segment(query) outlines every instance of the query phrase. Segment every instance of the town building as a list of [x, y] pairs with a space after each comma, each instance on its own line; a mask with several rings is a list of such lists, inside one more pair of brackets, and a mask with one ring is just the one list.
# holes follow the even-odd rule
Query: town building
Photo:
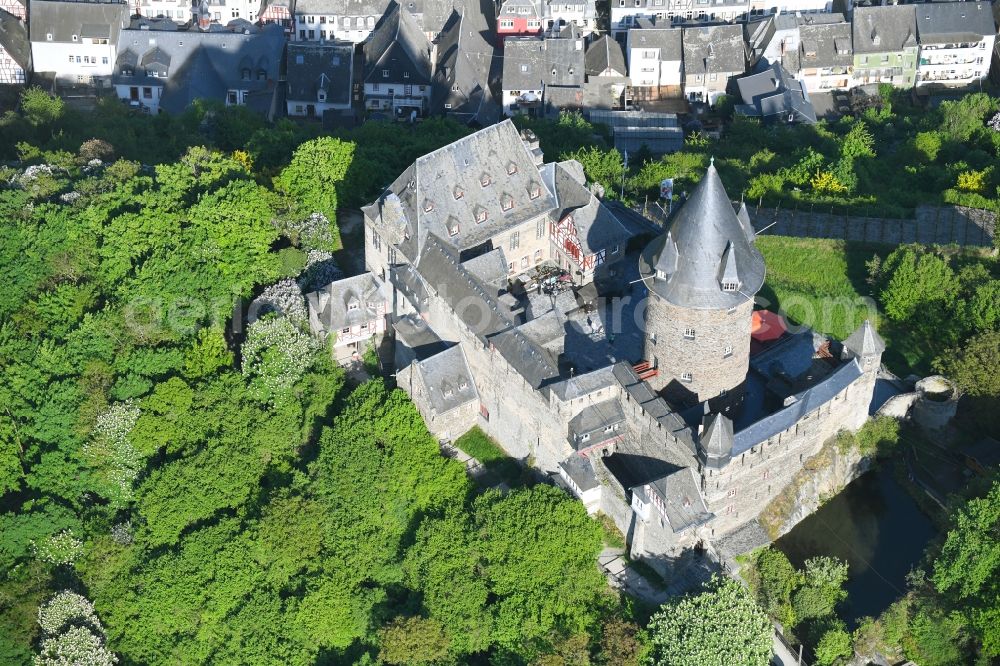
[[278, 25], [282, 28], [286, 35], [290, 36], [294, 34], [295, 24], [293, 10], [294, 0], [261, 0], [261, 7], [258, 14], [260, 23], [265, 24], [273, 24]]
[[932, 3], [916, 6], [918, 42], [920, 47], [916, 80], [917, 86], [962, 87], [980, 82], [988, 76], [997, 32], [989, 2], [960, 2]]
[[543, 25], [546, 30], [560, 29], [566, 26], [573, 25], [585, 36], [598, 31], [598, 18], [595, 0], [543, 0]]
[[394, 117], [409, 114], [425, 115], [431, 100], [432, 76], [431, 46], [413, 16], [396, 2], [392, 2], [386, 15], [379, 20], [363, 48], [365, 64], [364, 77], [365, 109], [390, 112]]
[[349, 111], [352, 106], [354, 46], [348, 42], [297, 43], [293, 42], [286, 46], [286, 111], [288, 116], [322, 118], [327, 111]]
[[391, 0], [295, 0], [293, 35], [298, 41], [329, 41], [338, 40], [359, 43], [366, 41], [371, 35], [377, 23], [390, 10]]
[[23, 85], [27, 83], [27, 77], [31, 70], [31, 49], [27, 29], [22, 19], [4, 10], [0, 10], [0, 84], [11, 85]]
[[[489, 77], [494, 55], [495, 47], [487, 35], [489, 31], [484, 14], [468, 4], [453, 9], [433, 45], [435, 61], [431, 98], [431, 110], [434, 115], [445, 115], [465, 124], [486, 125], [496, 121], [500, 115], [500, 110], [494, 99], [489, 87]], [[427, 24], [427, 15], [425, 10], [425, 28]]]
[[712, 3], [707, 0], [610, 0], [610, 15], [611, 33], [616, 37], [630, 30], [640, 18], [661, 23], [700, 21], [729, 22], [744, 19], [750, 14], [750, 0], [716, 0]]
[[278, 80], [285, 40], [281, 28], [273, 25], [256, 26], [240, 20], [225, 28], [203, 18], [200, 26], [182, 29], [170, 20], [135, 19], [130, 26], [118, 33], [117, 50], [112, 83], [119, 98], [152, 114], [162, 112], [180, 114], [196, 100], [216, 100], [228, 106], [245, 106], [271, 119], [277, 111]]
[[627, 35], [626, 49], [628, 54], [629, 72], [633, 88], [633, 99], [637, 102], [667, 98], [679, 98], [683, 96], [683, 87], [684, 55], [682, 43], [683, 28], [658, 27], [653, 23], [643, 19]]
[[781, 64], [789, 71], [793, 72], [804, 81], [809, 92], [818, 92], [849, 89], [852, 85], [854, 59], [852, 45], [852, 25], [845, 21], [831, 23], [812, 23], [799, 26], [799, 42], [797, 51], [786, 52]]
[[198, 16], [202, 9], [207, 12], [212, 21], [224, 25], [236, 19], [242, 19], [253, 23], [257, 22], [261, 4], [259, 0], [141, 0], [129, 4], [134, 10], [133, 15], [148, 18], [169, 18], [180, 24], [198, 20]]
[[512, 36], [532, 36], [541, 35], [543, 28], [543, 18], [542, 0], [504, 0], [500, 5], [497, 16], [496, 31], [500, 41]]
[[566, 100], [560, 94], [581, 95], [586, 76], [584, 40], [573, 26], [567, 26], [557, 36], [512, 38], [505, 40], [502, 82], [502, 103], [504, 114], [509, 115], [524, 113], [530, 115], [545, 115], [547, 106], [563, 106], [557, 99]]
[[629, 74], [621, 44], [607, 34], [593, 41], [587, 48], [585, 56], [585, 69], [588, 79], [595, 77], [603, 77], [626, 78]]
[[694, 27], [683, 28], [683, 38], [684, 93], [689, 101], [713, 104], [721, 96], [726, 93], [731, 79], [745, 73], [747, 64], [747, 50], [742, 27], [737, 25], [718, 25], [714, 26]]
[[742, 77], [736, 80], [742, 103], [735, 106], [735, 112], [743, 116], [760, 118], [767, 123], [793, 124], [798, 123], [814, 124], [817, 120], [816, 113], [804, 82], [791, 75], [779, 62], [775, 62], [768, 68], [760, 72]]
[[[767, 542], [756, 518], [830, 438], [842, 430], [857, 430], [869, 417], [883, 344], [868, 322], [841, 344], [809, 331], [755, 337], [752, 296], [763, 283], [764, 266], [745, 207], [732, 204], [713, 165], [674, 216], [668, 229], [611, 263], [612, 248], [651, 230], [590, 194], [578, 163], [544, 163], [535, 138], [505, 120], [418, 159], [364, 211], [366, 267], [385, 288], [397, 383], [413, 400], [434, 435], [452, 441], [475, 425], [497, 440], [507, 453], [557, 478], [593, 512], [602, 511], [626, 535], [629, 557], [645, 561], [668, 576], [736, 533], [754, 533], [747, 548]], [[565, 260], [597, 249], [604, 242], [606, 272], [575, 284], [576, 263]], [[613, 271], [634, 278], [639, 280], [609, 281]], [[561, 262], [566, 280], [551, 273]]]
[[853, 85], [866, 85], [888, 83], [901, 88], [912, 88], [915, 83], [918, 52], [916, 14], [916, 5], [889, 5], [885, 6], [856, 7], [852, 18], [854, 62]]
[[128, 24], [129, 6], [121, 1], [94, 2], [66, 0], [31, 0], [28, 25], [33, 71], [47, 79], [52, 79], [57, 86], [79, 86], [99, 88], [109, 88], [115, 63], [120, 31]]
[[320, 338], [332, 338], [333, 355], [336, 360], [345, 361], [364, 353], [373, 340], [385, 334], [387, 321], [387, 303], [382, 283], [369, 272], [336, 281], [318, 291], [307, 294], [310, 330]]
[[826, 12], [832, 12], [834, 4], [832, 0], [750, 0], [750, 16], [759, 16], [785, 14], [791, 15]]

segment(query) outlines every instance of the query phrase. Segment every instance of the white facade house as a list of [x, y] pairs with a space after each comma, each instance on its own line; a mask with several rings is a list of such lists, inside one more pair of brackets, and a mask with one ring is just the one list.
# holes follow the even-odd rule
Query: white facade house
[[258, 0], [207, 0], [193, 3], [189, 0], [140, 0], [139, 4], [133, 2], [130, 6], [138, 10], [138, 15], [147, 18], [169, 18], [180, 24], [189, 22], [198, 14], [200, 9], [206, 12], [212, 21], [225, 25], [234, 19], [242, 19], [256, 23], [261, 4]]
[[980, 81], [988, 77], [997, 31], [989, 2], [957, 2], [953, 3], [935, 3], [917, 6], [917, 23], [919, 50], [916, 83], [918, 87], [933, 85], [951, 87], [963, 87]]
[[801, 14], [829, 12], [833, 11], [833, 0], [750, 0], [750, 13], [754, 16], [777, 14]]
[[610, 27], [612, 34], [619, 35], [631, 29], [639, 19], [657, 20], [661, 22], [665, 20], [729, 22], [741, 20], [750, 14], [750, 0], [610, 0]]
[[297, 41], [349, 41], [357, 44], [364, 42], [369, 38], [376, 25], [386, 12], [390, 4], [389, 0], [366, 0], [362, 2], [343, 0], [298, 0], [294, 6], [293, 39]]
[[115, 65], [117, 41], [121, 30], [128, 20], [128, 6], [123, 2], [107, 2], [97, 3], [54, 0], [32, 0], [30, 11], [31, 17], [29, 24], [33, 70], [39, 73], [54, 73], [56, 80], [64, 84], [108, 86]]
[[678, 97], [682, 96], [683, 68], [682, 28], [657, 28], [642, 20], [638, 28], [628, 31], [627, 42], [627, 52], [629, 67], [629, 75], [632, 82], [634, 99], [655, 99], [663, 97]]
[[598, 31], [595, 0], [554, 0], [543, 7], [543, 16], [546, 28], [555, 28], [572, 24], [578, 27], [581, 33], [585, 35]]

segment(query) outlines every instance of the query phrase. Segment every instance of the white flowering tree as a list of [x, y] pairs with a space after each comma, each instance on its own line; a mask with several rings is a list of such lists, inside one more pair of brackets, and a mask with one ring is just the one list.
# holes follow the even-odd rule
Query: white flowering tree
[[72, 565], [82, 552], [83, 545], [82, 541], [76, 538], [71, 529], [65, 529], [39, 542], [31, 541], [32, 550], [37, 558], [47, 563], [55, 565]]
[[260, 318], [269, 313], [275, 313], [288, 318], [296, 327], [304, 329], [308, 324], [308, 315], [303, 295], [298, 283], [291, 279], [284, 279], [265, 288], [261, 294], [251, 305], [252, 318]]
[[262, 402], [277, 402], [286, 396], [315, 360], [319, 344], [309, 335], [301, 331], [286, 318], [270, 314], [250, 324], [242, 348], [242, 373], [249, 381], [251, 393]]
[[305, 250], [312, 250], [327, 251], [335, 249], [336, 244], [334, 228], [329, 219], [323, 213], [315, 212], [306, 217], [295, 217], [282, 220], [276, 224], [281, 232], [294, 244]]
[[91, 602], [79, 594], [66, 590], [55, 595], [39, 609], [38, 620], [43, 633], [39, 651], [34, 661], [35, 666], [112, 666], [118, 662], [117, 657], [106, 647], [104, 630]]
[[330, 252], [322, 250], [310, 250], [307, 255], [307, 261], [304, 269], [297, 279], [298, 284], [303, 294], [318, 290], [332, 282], [343, 278], [344, 274]]
[[772, 650], [772, 627], [765, 613], [756, 603], [748, 590], [732, 579], [715, 577], [706, 586], [702, 592], [669, 601], [651, 619], [647, 629], [652, 648], [649, 662], [655, 666], [728, 666], [734, 664], [745, 666], [768, 666]]
[[125, 508], [133, 497], [133, 484], [140, 471], [143, 462], [140, 455], [129, 440], [129, 435], [140, 415], [140, 410], [131, 400], [113, 404], [98, 417], [92, 436], [84, 448], [84, 453], [93, 470], [96, 483], [95, 492], [109, 500], [113, 508]]

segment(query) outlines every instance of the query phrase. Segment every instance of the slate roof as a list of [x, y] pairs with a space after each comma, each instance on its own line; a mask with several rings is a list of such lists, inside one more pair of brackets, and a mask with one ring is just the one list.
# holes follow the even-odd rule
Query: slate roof
[[859, 357], [870, 355], [879, 354], [885, 351], [886, 347], [884, 340], [878, 335], [870, 321], [866, 319], [859, 328], [854, 331], [850, 336], [843, 341], [844, 348], [849, 350]]
[[683, 43], [684, 28], [643, 28], [631, 30], [629, 34], [631, 39], [630, 44], [631, 49], [659, 49], [659, 58], [661, 62], [682, 61], [684, 56]]
[[295, 14], [323, 14], [341, 16], [373, 16], [378, 17], [383, 15], [389, 7], [391, 0], [295, 0]]
[[[571, 436], [581, 435], [603, 430], [607, 427], [622, 423], [626, 420], [623, 409], [618, 397], [591, 404], [586, 407], [569, 421], [569, 431]], [[600, 437], [581, 443], [582, 447], [589, 446], [601, 441]], [[611, 433], [612, 437], [619, 433]]]
[[[501, 233], [547, 212], [555, 206], [554, 198], [544, 185], [533, 158], [512, 122], [507, 120], [492, 125], [419, 158], [388, 189], [398, 196], [397, 211], [387, 210], [388, 198], [385, 194], [380, 202], [383, 223], [388, 213], [401, 216], [401, 224], [407, 225], [411, 239], [422, 239], [431, 232], [442, 242], [460, 250], [472, 248]], [[486, 221], [477, 221], [477, 212], [486, 212]], [[531, 198], [531, 190], [537, 190], [537, 197]]]
[[119, 31], [128, 23], [129, 7], [125, 2], [114, 1], [91, 2], [53, 0], [32, 0], [30, 8], [29, 34], [31, 42], [46, 42], [47, 32], [53, 35], [53, 42], [62, 42], [73, 43], [73, 35], [108, 38], [112, 43], [118, 39]]
[[503, 90], [539, 90], [546, 86], [581, 86], [585, 79], [585, 54], [582, 38], [544, 37], [507, 38], [504, 43]]
[[[399, 341], [412, 350], [417, 360], [423, 360], [446, 350], [450, 345], [442, 341], [424, 319], [418, 315], [412, 313], [399, 317], [393, 324], [393, 328]], [[400, 361], [401, 355], [396, 355], [397, 365]]]
[[26, 72], [30, 69], [31, 55], [30, 43], [28, 37], [28, 32], [24, 23], [15, 16], [3, 10], [0, 10], [0, 46]]
[[766, 119], [776, 116], [791, 122], [815, 123], [817, 120], [815, 110], [810, 99], [804, 83], [793, 76], [778, 62], [774, 62], [767, 70], [739, 78], [737, 84], [744, 103], [750, 109], [742, 110], [746, 115], [755, 115]]
[[920, 44], [941, 43], [979, 42], [985, 36], [997, 34], [989, 2], [969, 2], [935, 2], [916, 6], [916, 16], [918, 36]]
[[733, 423], [729, 418], [722, 414], [709, 414], [704, 421], [704, 428], [699, 441], [700, 456], [707, 465], [718, 468], [723, 466], [730, 460], [734, 444]]
[[[674, 217], [667, 234], [659, 236], [648, 245], [640, 257], [640, 271], [648, 287], [657, 294], [677, 306], [698, 309], [723, 309], [736, 306], [757, 292], [763, 284], [765, 272], [763, 257], [754, 245], [748, 231], [739, 221], [714, 165], [710, 165], [702, 179]], [[738, 291], [722, 291], [722, 280], [739, 280]], [[666, 274], [666, 279], [656, 278], [657, 273]]]
[[610, 68], [618, 76], [627, 76], [628, 72], [624, 54], [621, 46], [618, 41], [613, 39], [607, 34], [595, 41], [587, 48], [585, 56], [585, 68], [587, 76], [598, 76]]
[[478, 399], [478, 394], [461, 345], [455, 345], [417, 363], [417, 370], [427, 390], [430, 406], [440, 415]]
[[857, 379], [864, 373], [857, 361], [853, 359], [837, 369], [820, 382], [806, 390], [795, 395], [795, 402], [735, 433], [733, 451], [734, 457], [778, 434], [792, 427], [805, 416], [830, 400]]
[[573, 159], [562, 163], [545, 165], [545, 169], [551, 169], [555, 188], [557, 206], [553, 212], [553, 219], [560, 220], [571, 214], [584, 254], [593, 254], [602, 249], [611, 250], [615, 244], [624, 244], [632, 236], [607, 206], [587, 189], [583, 181], [583, 166]]
[[588, 458], [584, 456], [575, 454], [558, 464], [582, 492], [591, 490], [600, 486], [595, 474], [592, 466]]
[[[250, 34], [230, 31], [220, 27], [211, 31], [189, 30], [156, 31], [130, 28], [119, 32], [118, 51], [113, 82], [122, 85], [163, 86], [159, 107], [170, 113], [180, 113], [196, 99], [211, 99], [224, 100], [229, 89], [249, 90], [267, 112], [275, 88], [285, 41], [281, 26], [265, 25]], [[160, 54], [159, 58], [170, 60], [166, 79], [146, 76], [140, 63], [152, 52]], [[135, 68], [133, 77], [124, 75], [122, 71], [129, 67]], [[243, 69], [250, 69], [250, 80], [243, 79]], [[258, 79], [259, 70], [265, 73], [265, 79]]]
[[917, 45], [916, 7], [911, 5], [866, 6], [855, 7], [852, 20], [853, 46], [855, 54], [886, 53], [894, 53]]
[[505, 90], [541, 90], [544, 86], [546, 60], [544, 48], [544, 40], [540, 38], [509, 38], [504, 41], [502, 84]]
[[705, 522], [713, 517], [706, 506], [699, 490], [696, 474], [691, 467], [683, 467], [670, 474], [643, 486], [632, 488], [633, 492], [639, 494], [640, 498], [648, 502], [647, 489], [655, 492], [660, 498], [662, 505], [654, 505], [654, 510], [661, 511], [672, 531], [676, 533]]
[[287, 46], [286, 66], [287, 96], [288, 101], [302, 101], [316, 102], [319, 90], [326, 91], [326, 103], [345, 105], [351, 102], [353, 75], [354, 46], [349, 43], [290, 42]]
[[308, 305], [327, 332], [339, 332], [340, 329], [372, 321], [383, 315], [377, 314], [375, 307], [378, 303], [385, 303], [385, 298], [381, 291], [379, 281], [370, 273], [366, 273], [336, 281], [317, 291], [307, 295]]
[[493, 250], [463, 262], [462, 266], [485, 285], [501, 288], [507, 286], [508, 278], [508, 267], [503, 248], [497, 248]]
[[564, 402], [584, 397], [599, 390], [613, 386], [617, 381], [614, 374], [613, 365], [575, 376], [551, 385], [550, 389], [560, 400]]
[[799, 55], [800, 67], [845, 67], [853, 65], [852, 28], [849, 22], [812, 25], [803, 25], [799, 27], [800, 38]]
[[[402, 11], [399, 4], [393, 0], [389, 6], [385, 14], [377, 23], [363, 49], [365, 60], [364, 81], [376, 83], [383, 80], [402, 81], [405, 73], [410, 75], [407, 81], [412, 85], [429, 85], [431, 81], [430, 45], [414, 18], [408, 11]], [[391, 79], [385, 79], [382, 75], [382, 70], [389, 70]]]
[[615, 377], [632, 399], [669, 434], [675, 437], [693, 454], [696, 450], [691, 431], [681, 417], [670, 409], [665, 400], [653, 391], [647, 382], [640, 380], [632, 366], [625, 362], [619, 362], [613, 366], [613, 372]]
[[485, 18], [477, 8], [467, 6], [457, 10], [453, 10], [437, 40], [437, 59], [432, 86], [432, 105], [435, 113], [446, 113], [466, 123], [475, 122], [483, 126], [494, 121], [500, 114], [489, 87], [489, 75], [495, 48], [485, 35], [488, 31]]
[[718, 25], [713, 26], [687, 27], [683, 29], [683, 59], [685, 76], [692, 74], [702, 74], [744, 72], [746, 65], [746, 45], [744, 41], [742, 27], [738, 25]]
[[419, 272], [428, 283], [435, 286], [439, 296], [447, 302], [461, 321], [472, 330], [475, 335], [495, 349], [518, 373], [532, 388], [539, 389], [559, 376], [558, 369], [550, 355], [517, 329], [509, 312], [459, 263], [456, 255], [439, 238], [429, 235], [417, 266]]

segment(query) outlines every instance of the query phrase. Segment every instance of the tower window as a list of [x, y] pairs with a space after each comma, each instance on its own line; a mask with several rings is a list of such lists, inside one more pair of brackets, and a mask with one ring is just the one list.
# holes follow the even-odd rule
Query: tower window
[[695, 329], [690, 327], [684, 329], [684, 338], [692, 340], [695, 339]]
[[656, 278], [662, 280], [666, 280], [667, 276], [666, 272], [661, 270], [657, 270], [656, 273]]
[[724, 358], [732, 357], [733, 353], [733, 348], [731, 345], [727, 345], [724, 350]]
[[739, 283], [735, 281], [722, 281], [722, 287], [723, 291], [728, 292], [733, 292], [737, 291], [739, 287]]
[[685, 382], [689, 383], [693, 381], [693, 377], [692, 373], [688, 372], [684, 372], [681, 376], [681, 380]]

